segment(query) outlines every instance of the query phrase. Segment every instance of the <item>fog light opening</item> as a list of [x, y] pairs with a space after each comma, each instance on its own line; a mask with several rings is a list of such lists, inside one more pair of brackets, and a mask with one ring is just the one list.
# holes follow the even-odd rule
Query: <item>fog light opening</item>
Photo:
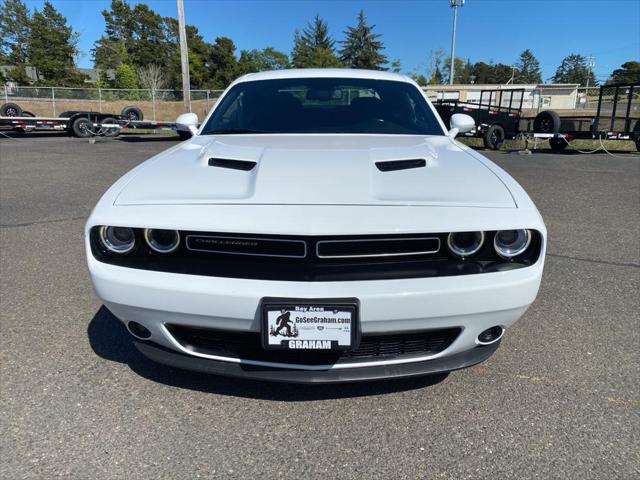
[[130, 321], [127, 325], [129, 332], [135, 337], [142, 340], [148, 340], [151, 336], [151, 331], [142, 325], [134, 321]]
[[476, 342], [481, 345], [489, 345], [494, 343], [500, 340], [504, 334], [505, 330], [502, 326], [494, 326], [485, 330], [478, 335]]

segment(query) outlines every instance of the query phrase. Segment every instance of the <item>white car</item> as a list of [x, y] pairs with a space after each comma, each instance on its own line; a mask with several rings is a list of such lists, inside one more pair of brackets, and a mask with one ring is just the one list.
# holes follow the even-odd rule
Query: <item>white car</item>
[[195, 114], [182, 115], [178, 122], [195, 136], [140, 164], [115, 183], [102, 197], [86, 223], [86, 256], [95, 291], [110, 311], [126, 325], [138, 349], [151, 359], [171, 366], [225, 375], [286, 382], [340, 382], [429, 374], [467, 367], [487, 359], [497, 348], [506, 329], [523, 315], [538, 293], [543, 267], [547, 232], [542, 219], [528, 195], [514, 179], [482, 155], [454, 140], [456, 133], [473, 128], [473, 121], [465, 115], [455, 116], [449, 133], [419, 86], [407, 77], [386, 72], [339, 69], [309, 69], [248, 74], [232, 83], [198, 129]]

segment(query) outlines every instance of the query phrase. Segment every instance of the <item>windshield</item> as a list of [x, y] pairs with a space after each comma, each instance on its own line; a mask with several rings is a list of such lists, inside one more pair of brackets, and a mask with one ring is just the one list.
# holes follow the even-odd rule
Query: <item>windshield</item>
[[349, 78], [293, 78], [242, 82], [233, 87], [223, 98], [202, 130], [202, 134], [283, 133], [322, 133], [444, 135], [444, 132], [420, 91], [413, 84], [397, 81]]

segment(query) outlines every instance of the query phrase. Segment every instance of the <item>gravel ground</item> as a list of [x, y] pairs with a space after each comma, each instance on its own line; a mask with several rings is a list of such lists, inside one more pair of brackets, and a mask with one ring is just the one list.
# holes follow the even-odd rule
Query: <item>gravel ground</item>
[[500, 152], [484, 152], [519, 180], [540, 208], [549, 230], [549, 246], [541, 293], [532, 307], [509, 332], [496, 354], [482, 365], [445, 376], [352, 385], [305, 387], [242, 381], [173, 370], [153, 364], [135, 351], [125, 330], [94, 295], [86, 269], [82, 239], [83, 222], [103, 191], [118, 177], [144, 159], [176, 143], [172, 136], [99, 140], [95, 144], [59, 135], [37, 135], [0, 139], [0, 294], [0, 422], [0, 477], [9, 479], [30, 478], [282, 478], [627, 478], [640, 477], [640, 361], [640, 247], [640, 157], [539, 153], [529, 156]]

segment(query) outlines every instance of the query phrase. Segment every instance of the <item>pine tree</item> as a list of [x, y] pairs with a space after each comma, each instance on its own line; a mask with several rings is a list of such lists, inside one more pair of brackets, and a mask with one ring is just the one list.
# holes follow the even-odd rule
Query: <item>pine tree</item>
[[8, 73], [7, 79], [15, 82], [19, 84], [24, 84], [28, 83], [29, 79], [26, 74], [25, 68], [28, 61], [28, 41], [30, 33], [31, 23], [30, 12], [25, 4], [20, 0], [4, 0], [0, 6], [0, 62], [14, 66]]
[[552, 82], [559, 83], [578, 84], [582, 86], [586, 86], [588, 78], [590, 86], [596, 86], [597, 83], [592, 71], [587, 66], [587, 62], [585, 57], [579, 54], [570, 54], [562, 60], [561, 64], [556, 71], [552, 78]]
[[82, 84], [84, 77], [75, 70], [75, 57], [77, 53], [77, 46], [78, 36], [67, 23], [66, 18], [59, 13], [49, 1], [45, 1], [42, 11], [35, 10], [31, 23], [31, 29], [28, 42], [28, 56], [30, 65], [35, 67], [39, 83], [60, 86], [73, 86]]
[[636, 83], [640, 82], [640, 62], [636, 61], [629, 61], [622, 64], [620, 68], [613, 71], [611, 76], [607, 83]]
[[122, 89], [138, 89], [137, 78], [136, 73], [134, 67], [126, 63], [120, 63], [116, 69], [115, 74], [115, 87]]
[[387, 63], [387, 59], [385, 55], [380, 52], [384, 49], [383, 43], [378, 40], [382, 35], [373, 33], [374, 25], [367, 25], [365, 15], [362, 9], [358, 16], [357, 25], [354, 27], [347, 27], [345, 34], [345, 40], [341, 42], [342, 46], [340, 53], [342, 62], [348, 67], [361, 69], [384, 70], [383, 65]]
[[292, 54], [292, 63], [295, 68], [315, 68], [338, 67], [343, 66], [335, 53], [335, 41], [329, 36], [327, 24], [317, 14], [313, 22], [308, 24], [301, 34], [296, 30], [294, 38], [294, 48]]
[[515, 83], [534, 84], [542, 83], [542, 80], [539, 62], [530, 50], [526, 48], [520, 55], [519, 59], [516, 63], [516, 69], [517, 69], [514, 81]]
[[439, 85], [444, 83], [444, 78], [440, 69], [440, 65], [437, 65], [431, 78], [429, 79], [428, 84], [433, 85]]

